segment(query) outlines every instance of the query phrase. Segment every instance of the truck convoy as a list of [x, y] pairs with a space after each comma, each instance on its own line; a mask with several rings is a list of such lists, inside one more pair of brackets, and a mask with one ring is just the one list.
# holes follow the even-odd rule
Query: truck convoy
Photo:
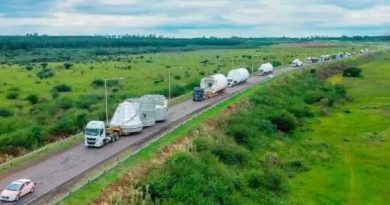
[[299, 67], [303, 66], [303, 62], [298, 59], [296, 59], [292, 61], [292, 66], [295, 67]]
[[91, 121], [87, 123], [84, 132], [84, 145], [90, 147], [101, 147], [110, 142], [118, 141], [120, 135], [121, 136], [139, 132], [145, 127], [153, 126], [157, 122], [164, 121], [167, 117], [168, 107], [168, 103], [165, 97], [161, 95], [145, 95], [140, 98], [134, 98], [128, 99], [119, 104], [109, 124], [107, 125], [102, 121]]
[[228, 84], [227, 78], [222, 74], [214, 74], [214, 75], [206, 77], [201, 79], [200, 86], [201, 87], [195, 87], [193, 91], [193, 100], [196, 101], [201, 101], [219, 94], [225, 90]]
[[249, 71], [245, 68], [238, 68], [230, 71], [229, 72], [227, 76], [227, 82], [229, 87], [232, 87], [242, 83], [245, 83], [249, 77]]
[[273, 74], [273, 69], [274, 71], [273, 65], [270, 63], [266, 63], [264, 64], [263, 64], [258, 68], [257, 75], [264, 76], [269, 74]]

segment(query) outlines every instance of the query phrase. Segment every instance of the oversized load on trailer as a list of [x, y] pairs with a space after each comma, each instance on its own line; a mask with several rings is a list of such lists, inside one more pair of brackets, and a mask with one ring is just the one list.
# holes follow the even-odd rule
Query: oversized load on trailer
[[206, 77], [201, 79], [200, 86], [201, 87], [195, 87], [193, 93], [193, 97], [194, 101], [200, 101], [217, 95], [227, 88], [228, 81], [227, 83], [227, 78], [222, 74], [214, 74], [214, 75]]
[[227, 78], [228, 86], [232, 87], [233, 86], [238, 85], [238, 84], [246, 82], [246, 81], [249, 77], [249, 71], [245, 68], [239, 68], [229, 71]]
[[292, 66], [295, 67], [301, 67], [303, 64], [303, 62], [298, 59], [294, 59], [292, 62]]
[[100, 147], [110, 142], [118, 140], [119, 136], [135, 133], [142, 131], [143, 127], [153, 126], [158, 121], [164, 121], [167, 116], [168, 105], [165, 97], [161, 95], [146, 95], [140, 98], [134, 98], [128, 99], [119, 104], [109, 124], [107, 125], [102, 121], [90, 121], [85, 128], [84, 136], [85, 140], [84, 144], [87, 146]]
[[264, 64], [263, 64], [258, 68], [257, 75], [261, 75], [262, 76], [266, 75], [271, 74], [273, 73], [273, 69], [274, 69], [272, 64], [270, 63], [266, 63]]
[[143, 124], [140, 118], [139, 114], [141, 106], [140, 102], [136, 100], [132, 101], [125, 101], [119, 104], [109, 124], [110, 127], [117, 127], [121, 128], [121, 135], [125, 135], [136, 132], [140, 132], [142, 130]]
[[141, 101], [144, 102], [151, 102], [153, 103], [153, 107], [152, 105], [154, 111], [153, 116], [154, 114], [154, 120], [158, 122], [161, 121], [165, 121], [167, 117], [168, 109], [168, 102], [166, 98], [162, 95], [148, 94], [150, 95], [145, 95], [141, 97]]

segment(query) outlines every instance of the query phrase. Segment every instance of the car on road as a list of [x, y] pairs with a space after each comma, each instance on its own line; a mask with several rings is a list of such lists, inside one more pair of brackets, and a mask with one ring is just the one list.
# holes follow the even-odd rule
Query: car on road
[[27, 194], [34, 192], [34, 191], [36, 187], [36, 183], [31, 181], [30, 179], [20, 179], [11, 183], [2, 191], [0, 196], [0, 200], [5, 201], [16, 201]]

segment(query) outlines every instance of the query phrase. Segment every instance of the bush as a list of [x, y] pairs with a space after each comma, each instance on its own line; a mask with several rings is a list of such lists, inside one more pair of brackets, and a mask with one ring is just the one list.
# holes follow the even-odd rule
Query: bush
[[46, 79], [54, 76], [54, 72], [49, 68], [45, 68], [43, 69], [37, 73], [37, 76], [41, 79]]
[[68, 97], [63, 97], [56, 100], [56, 107], [64, 110], [67, 110], [73, 107], [74, 105], [74, 100], [72, 98]]
[[48, 63], [44, 62], [45, 63], [41, 63], [42, 68], [46, 68], [48, 65]]
[[295, 128], [297, 124], [297, 120], [295, 116], [288, 112], [284, 111], [270, 117], [270, 121], [275, 125], [278, 130], [287, 133], [292, 132]]
[[85, 124], [87, 121], [87, 113], [86, 111], [78, 110], [70, 110], [67, 112], [57, 120], [51, 131], [52, 133], [61, 134], [73, 134], [80, 130]]
[[271, 62], [274, 67], [277, 67], [282, 65], [283, 64], [279, 61], [273, 61]]
[[10, 91], [8, 91], [6, 97], [8, 99], [17, 99], [18, 98], [20, 93], [18, 92], [20, 91], [12, 90]]
[[287, 182], [287, 178], [283, 171], [279, 169], [269, 169], [264, 173], [263, 182], [263, 186], [270, 191], [278, 193], [285, 192], [288, 190]]
[[71, 67], [74, 65], [71, 63], [68, 62], [64, 63], [64, 68], [68, 70], [72, 68]]
[[54, 91], [61, 92], [68, 92], [72, 91], [72, 89], [69, 85], [65, 84], [60, 84], [58, 85], [57, 85], [54, 87], [53, 88]]
[[179, 80], [183, 78], [179, 75], [174, 75], [174, 79], [177, 80]]
[[241, 152], [236, 149], [238, 148], [232, 147], [227, 147], [223, 145], [222, 146], [218, 146], [212, 150], [212, 153], [218, 157], [221, 161], [229, 165], [245, 164], [247, 160], [247, 157]]
[[38, 103], [38, 96], [35, 94], [29, 94], [31, 95], [27, 96], [26, 101], [27, 99], [30, 103], [30, 104], [34, 105], [34, 104]]
[[101, 97], [96, 95], [82, 95], [76, 100], [75, 105], [79, 108], [86, 109], [90, 109], [92, 105], [97, 104], [101, 99]]
[[13, 115], [14, 113], [10, 110], [6, 108], [0, 108], [0, 117], [9, 117]]
[[28, 72], [29, 71], [33, 70], [34, 66], [33, 68], [33, 65], [26, 65], [25, 68]]
[[186, 91], [185, 87], [178, 85], [174, 85], [173, 87], [172, 85], [171, 92], [171, 97], [176, 97], [184, 94]]
[[350, 67], [352, 68], [349, 68], [343, 71], [343, 76], [348, 77], [360, 77], [361, 75], [362, 70], [360, 68], [354, 67]]
[[239, 124], [231, 124], [228, 129], [227, 132], [227, 134], [233, 136], [234, 140], [239, 144], [248, 145], [250, 141], [250, 138], [254, 136], [254, 131], [250, 129], [247, 125], [237, 123]]
[[103, 87], [105, 82], [104, 81], [103, 79], [95, 79], [91, 84], [92, 86], [97, 87]]

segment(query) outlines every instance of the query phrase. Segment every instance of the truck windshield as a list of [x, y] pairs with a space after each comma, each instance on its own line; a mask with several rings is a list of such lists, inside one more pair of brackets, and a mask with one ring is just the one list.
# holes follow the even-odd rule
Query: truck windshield
[[99, 134], [99, 129], [85, 129], [85, 134], [87, 135], [94, 136], [98, 136]]

